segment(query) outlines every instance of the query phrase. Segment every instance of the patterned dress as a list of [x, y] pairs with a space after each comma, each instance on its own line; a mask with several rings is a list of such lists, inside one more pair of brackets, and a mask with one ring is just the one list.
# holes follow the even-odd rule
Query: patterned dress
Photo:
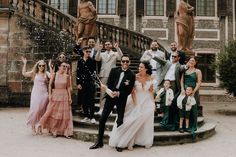
[[69, 136], [73, 135], [73, 129], [72, 116], [71, 105], [69, 104], [69, 100], [67, 88], [69, 88], [70, 84], [69, 80], [69, 76], [65, 74], [62, 74], [56, 73], [55, 78], [55, 89], [53, 89], [52, 94], [52, 101], [48, 105], [46, 112], [43, 116], [40, 121], [42, 128], [46, 129], [52, 133], [58, 135]]

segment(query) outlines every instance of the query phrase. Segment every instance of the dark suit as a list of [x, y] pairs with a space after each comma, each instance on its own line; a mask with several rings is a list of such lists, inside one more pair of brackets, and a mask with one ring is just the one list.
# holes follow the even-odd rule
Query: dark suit
[[94, 77], [92, 77], [92, 73], [93, 75], [96, 69], [96, 61], [90, 58], [89, 57], [86, 61], [81, 58], [81, 59], [78, 60], [77, 69], [77, 73], [76, 77], [77, 85], [81, 85], [82, 87], [81, 91], [79, 88], [78, 93], [78, 101], [79, 105], [82, 105], [85, 116], [91, 119], [94, 118], [94, 106], [95, 106], [94, 102], [95, 90], [95, 86]]
[[119, 81], [120, 75], [122, 71], [121, 67], [117, 67], [112, 69], [109, 75], [107, 84], [108, 88], [112, 90], [113, 91], [119, 91], [120, 94], [119, 97], [111, 98], [111, 97], [107, 95], [106, 98], [106, 100], [99, 124], [99, 130], [98, 139], [98, 143], [103, 144], [103, 140], [105, 124], [107, 120], [107, 119], [115, 105], [116, 105], [117, 109], [118, 118], [116, 122], [118, 127], [123, 123], [123, 120], [126, 103], [128, 95], [130, 94], [133, 88], [135, 80], [135, 74], [129, 69], [127, 69], [122, 80], [118, 89], [116, 87]]

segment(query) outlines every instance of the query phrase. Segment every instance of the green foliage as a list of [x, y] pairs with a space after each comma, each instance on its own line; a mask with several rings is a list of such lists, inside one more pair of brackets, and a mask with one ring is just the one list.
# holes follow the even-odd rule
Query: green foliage
[[229, 93], [234, 95], [235, 97], [236, 95], [236, 41], [232, 41], [218, 54], [218, 56], [216, 64], [219, 74], [219, 78], [222, 83], [222, 85]]
[[33, 42], [38, 49], [38, 52], [33, 52], [36, 53], [40, 53], [44, 55], [49, 54], [50, 58], [55, 58], [59, 52], [65, 52], [71, 54], [73, 50], [73, 47], [74, 43], [67, 32], [65, 31], [57, 30], [54, 28], [41, 23], [34, 22], [24, 17], [18, 17], [17, 20], [17, 24], [20, 28], [25, 30], [28, 34], [29, 39]]

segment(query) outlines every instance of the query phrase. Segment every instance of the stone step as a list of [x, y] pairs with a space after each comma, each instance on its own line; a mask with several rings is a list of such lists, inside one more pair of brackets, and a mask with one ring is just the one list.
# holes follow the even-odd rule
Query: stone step
[[213, 88], [201, 87], [199, 91], [200, 97], [200, 101], [204, 103], [205, 102], [234, 102], [236, 99], [236, 98], [226, 93], [228, 92], [224, 89], [218, 88]]
[[[90, 122], [81, 122], [82, 118], [83, 119], [82, 117], [74, 116], [73, 118], [73, 122], [75, 127], [84, 128], [92, 129], [94, 130], [98, 130], [98, 127], [99, 123], [98, 118], [96, 118], [97, 122], [94, 124], [93, 124]], [[106, 124], [105, 130], [110, 131], [112, 130], [113, 126], [116, 116], [117, 115], [112, 114], [108, 119], [107, 123]], [[158, 117], [155, 117], [155, 121], [157, 121], [154, 123], [154, 130], [155, 132], [160, 131], [165, 131], [165, 129], [161, 128], [160, 124], [158, 121], [157, 123], [158, 119]], [[203, 125], [204, 123], [204, 117], [198, 117], [198, 125], [199, 127]]]
[[[209, 121], [207, 121], [200, 127], [198, 129], [195, 133], [196, 133], [196, 137], [194, 140], [190, 133], [180, 133], [177, 131], [168, 132], [166, 131], [159, 131], [154, 133], [154, 145], [165, 145], [178, 144], [189, 143], [202, 140], [207, 138], [215, 134], [216, 123]], [[95, 142], [97, 138], [98, 130], [94, 130], [86, 128], [81, 128], [75, 127], [74, 130], [74, 136], [73, 138], [84, 141]], [[104, 143], [108, 143], [110, 131], [105, 131], [104, 138]]]

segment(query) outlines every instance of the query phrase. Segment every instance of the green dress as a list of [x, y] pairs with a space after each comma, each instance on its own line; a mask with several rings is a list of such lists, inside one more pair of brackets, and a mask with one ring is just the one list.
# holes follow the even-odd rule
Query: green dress
[[[192, 133], [197, 130], [197, 122], [198, 110], [197, 108], [199, 100], [199, 92], [197, 91], [194, 96], [196, 100], [197, 104], [193, 105], [190, 111], [189, 126], [189, 130], [190, 128]], [[198, 73], [194, 72], [190, 74], [184, 74], [184, 87], [186, 90], [187, 86], [192, 86], [194, 88], [196, 87], [197, 79], [197, 74]]]

